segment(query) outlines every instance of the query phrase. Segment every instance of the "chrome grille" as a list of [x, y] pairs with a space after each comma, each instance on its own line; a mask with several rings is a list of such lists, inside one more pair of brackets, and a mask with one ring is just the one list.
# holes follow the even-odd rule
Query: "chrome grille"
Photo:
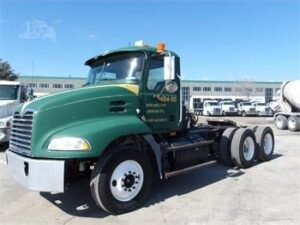
[[30, 155], [31, 149], [31, 138], [32, 134], [33, 116], [33, 111], [27, 111], [22, 117], [19, 112], [15, 112], [13, 117], [11, 133], [10, 142], [10, 147], [9, 145], [10, 150], [11, 150], [18, 153], [26, 155]]
[[221, 111], [221, 109], [219, 108], [214, 108], [213, 112], [214, 110], [214, 113], [220, 113]]

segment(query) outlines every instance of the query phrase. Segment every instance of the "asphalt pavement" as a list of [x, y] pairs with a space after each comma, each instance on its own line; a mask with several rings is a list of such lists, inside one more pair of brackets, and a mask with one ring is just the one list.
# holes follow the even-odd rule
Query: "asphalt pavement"
[[234, 118], [238, 123], [256, 125], [269, 125], [274, 128], [275, 138], [275, 153], [273, 158], [270, 162], [258, 163], [248, 169], [234, 169], [215, 162], [207, 163], [200, 168], [189, 173], [172, 178], [166, 181], [157, 183], [150, 198], [141, 209], [123, 215], [113, 216], [104, 212], [94, 204], [89, 191], [89, 179], [81, 179], [68, 186], [68, 190], [64, 193], [40, 193], [26, 190], [8, 176], [6, 168], [4, 148], [0, 153], [0, 224], [11, 225], [34, 224], [38, 225], [55, 224], [82, 225], [86, 224], [127, 225], [136, 224], [140, 225], [153, 224], [171, 225], [224, 224], [260, 225], [264, 224], [277, 225], [300, 224], [300, 132], [279, 131], [265, 118]]

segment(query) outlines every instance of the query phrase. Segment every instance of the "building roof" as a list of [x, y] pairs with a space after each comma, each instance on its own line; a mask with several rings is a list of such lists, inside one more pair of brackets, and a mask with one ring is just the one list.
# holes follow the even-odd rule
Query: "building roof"
[[0, 80], [0, 85], [18, 85], [21, 83], [17, 81], [10, 81], [4, 80]]
[[283, 82], [269, 81], [233, 81], [211, 80], [182, 80], [182, 82], [191, 83], [247, 83], [264, 84], [280, 84]]
[[[265, 84], [280, 84], [283, 82], [275, 81], [233, 81], [215, 80], [182, 80], [183, 83], [230, 83], [246, 83]], [[18, 78], [25, 79], [65, 79], [82, 80], [86, 80], [86, 77], [79, 77], [61, 76], [35, 76], [23, 75], [25, 76], [21, 76]]]

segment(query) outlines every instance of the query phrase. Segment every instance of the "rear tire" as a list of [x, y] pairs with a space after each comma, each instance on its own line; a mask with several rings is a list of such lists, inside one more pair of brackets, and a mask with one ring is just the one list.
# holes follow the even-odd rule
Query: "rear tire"
[[298, 131], [300, 128], [300, 118], [298, 121], [298, 118], [294, 116], [289, 116], [288, 120], [287, 121], [287, 126], [290, 131]]
[[142, 152], [138, 149], [132, 146], [122, 146], [111, 149], [111, 153], [107, 156], [102, 158], [97, 162], [93, 171], [92, 172], [90, 186], [91, 192], [96, 204], [106, 211], [113, 214], [120, 214], [135, 210], [140, 207], [150, 194], [152, 188], [154, 175], [153, 174], [153, 170], [150, 161], [145, 153]]
[[223, 133], [220, 140], [220, 147], [219, 145], [220, 153], [220, 162], [228, 166], [234, 166], [234, 164], [231, 158], [231, 145], [233, 136], [237, 128], [233, 127], [235, 128], [227, 128]]
[[255, 132], [256, 142], [258, 146], [257, 149], [257, 158], [261, 161], [267, 161], [271, 159], [273, 154], [274, 148], [274, 136], [273, 132], [271, 128], [267, 126], [268, 127], [264, 127], [258, 126]]
[[257, 148], [255, 136], [253, 130], [248, 128], [239, 128], [235, 133], [232, 140], [231, 149], [231, 157], [234, 164], [235, 165], [242, 168], [247, 168], [253, 165], [255, 157], [256, 150]]
[[283, 130], [287, 128], [288, 121], [287, 118], [283, 115], [280, 114], [276, 116], [275, 119], [275, 126], [278, 128], [276, 129]]

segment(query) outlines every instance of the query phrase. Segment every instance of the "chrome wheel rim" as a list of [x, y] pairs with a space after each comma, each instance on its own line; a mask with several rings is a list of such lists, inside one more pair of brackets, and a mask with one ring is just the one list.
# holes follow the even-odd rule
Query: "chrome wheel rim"
[[126, 160], [118, 165], [113, 172], [110, 181], [110, 189], [113, 196], [113, 197], [119, 201], [124, 202], [132, 200], [133, 198], [137, 196], [141, 189], [143, 184], [144, 179], [144, 175], [143, 170], [139, 163], [133, 160]]
[[252, 137], [248, 136], [244, 141], [243, 146], [243, 154], [244, 158], [246, 161], [250, 161], [253, 158], [255, 150], [255, 145], [254, 141]]
[[293, 119], [289, 119], [288, 122], [288, 127], [292, 129], [295, 129], [296, 125], [296, 121]]
[[282, 118], [278, 117], [276, 117], [276, 123], [277, 127], [282, 128], [283, 126], [283, 122]]
[[273, 139], [271, 134], [269, 133], [267, 133], [264, 138], [263, 141], [263, 149], [265, 153], [265, 154], [269, 155], [272, 151], [273, 147]]

